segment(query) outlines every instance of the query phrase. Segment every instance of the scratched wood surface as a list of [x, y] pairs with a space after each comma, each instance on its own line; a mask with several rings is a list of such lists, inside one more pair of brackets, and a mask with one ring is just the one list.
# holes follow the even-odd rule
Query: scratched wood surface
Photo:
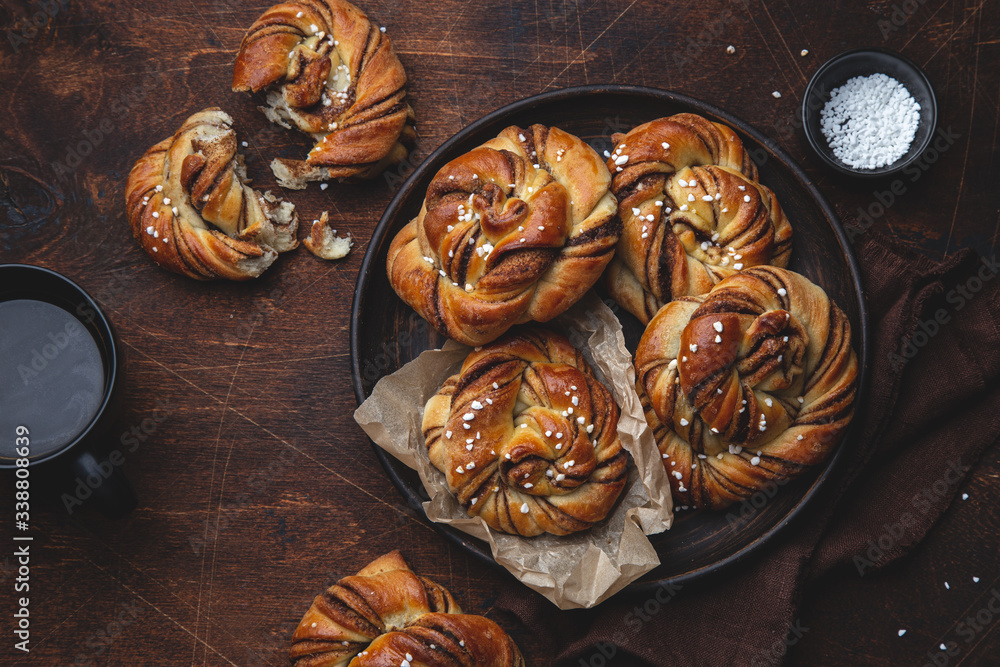
[[[120, 335], [125, 361], [124, 406], [114, 431], [124, 433], [156, 414], [155, 430], [125, 454], [125, 469], [140, 494], [140, 507], [123, 521], [106, 521], [86, 506], [69, 515], [58, 502], [33, 507], [32, 653], [14, 655], [6, 620], [0, 652], [2, 664], [183, 665], [282, 665], [291, 631], [317, 591], [385, 552], [399, 547], [416, 570], [447, 585], [467, 610], [492, 615], [498, 592], [517, 583], [452, 547], [409, 510], [382, 470], [354, 421], [347, 334], [352, 289], [369, 234], [408, 167], [363, 185], [314, 187], [293, 197], [307, 221], [327, 208], [357, 243], [346, 260], [327, 264], [300, 250], [281, 258], [261, 279], [249, 284], [199, 284], [157, 269], [131, 239], [123, 213], [123, 182], [135, 158], [199, 109], [216, 104], [234, 115], [257, 186], [275, 187], [266, 165], [274, 155], [299, 156], [309, 148], [306, 138], [271, 128], [248, 98], [230, 92], [231, 64], [244, 30], [269, 3], [236, 0], [13, 2], [0, 3], [0, 261], [37, 263], [69, 275], [100, 300]], [[895, 1], [689, 0], [543, 0], [404, 2], [369, 0], [360, 4], [389, 31], [407, 71], [420, 134], [413, 165], [461, 127], [500, 105], [546, 90], [584, 83], [614, 82], [655, 86], [689, 94], [736, 114], [777, 141], [801, 163], [845, 220], [879, 200], [871, 185], [839, 181], [810, 156], [795, 113], [809, 75], [828, 58], [848, 48], [875, 45], [900, 50], [924, 68], [937, 91], [946, 150], [870, 223], [938, 259], [967, 246], [986, 256], [997, 250], [999, 164], [994, 152], [1000, 121], [1000, 3], [983, 0]], [[956, 622], [983, 607], [997, 578], [999, 456], [994, 448], [966, 485], [970, 500], [954, 505], [918, 551], [884, 574], [835, 573], [805, 590], [801, 620], [810, 631], [789, 651], [791, 665], [923, 664], [939, 642], [956, 639]], [[1000, 649], [999, 623], [988, 627], [949, 664], [991, 664]], [[515, 636], [533, 664], [542, 664], [540, 643], [525, 633]], [[10, 487], [4, 484], [0, 517], [3, 539], [11, 534]], [[4, 608], [11, 597], [11, 558], [0, 561]]]

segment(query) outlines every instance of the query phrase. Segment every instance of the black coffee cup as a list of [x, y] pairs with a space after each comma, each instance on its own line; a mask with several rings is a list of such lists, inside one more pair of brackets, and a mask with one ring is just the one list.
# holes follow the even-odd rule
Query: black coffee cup
[[[93, 298], [71, 280], [53, 271], [32, 265], [0, 264], [0, 469], [29, 468], [30, 489], [51, 489], [94, 505], [105, 515], [115, 519], [130, 512], [137, 504], [136, 494], [117, 464], [109, 462], [109, 429], [115, 417], [120, 358], [111, 324]], [[86, 494], [74, 488], [83, 483]]]

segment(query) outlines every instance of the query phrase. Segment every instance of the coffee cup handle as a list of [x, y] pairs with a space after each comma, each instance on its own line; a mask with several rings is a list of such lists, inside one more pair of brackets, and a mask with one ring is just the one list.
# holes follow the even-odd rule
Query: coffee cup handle
[[[99, 462], [90, 451], [83, 451], [71, 462], [72, 476], [78, 480], [83, 480], [92, 490], [91, 500], [99, 511], [108, 518], [115, 519], [123, 517], [133, 510], [138, 505], [138, 499], [132, 486], [118, 466]], [[95, 486], [91, 486], [89, 480], [96, 479], [102, 480]]]

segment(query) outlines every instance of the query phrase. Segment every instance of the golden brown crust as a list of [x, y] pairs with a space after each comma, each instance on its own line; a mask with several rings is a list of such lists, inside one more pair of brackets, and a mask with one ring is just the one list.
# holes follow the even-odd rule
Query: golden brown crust
[[280, 160], [275, 172], [283, 181], [302, 188], [305, 181], [332, 178], [367, 178], [404, 159], [414, 140], [413, 111], [406, 102], [406, 75], [389, 39], [361, 10], [345, 0], [300, 0], [278, 4], [267, 10], [247, 31], [234, 64], [233, 91], [268, 91], [267, 107], [261, 107], [272, 121], [287, 127], [294, 126], [318, 140], [305, 161]]
[[140, 158], [131, 171], [126, 186], [126, 212], [134, 236], [149, 256], [164, 268], [202, 281], [217, 278], [245, 280], [259, 276], [280, 253], [296, 247], [297, 216], [292, 205], [257, 191], [244, 183], [242, 157], [236, 153], [236, 137], [230, 116], [217, 108], [209, 108], [190, 116], [174, 136], [155, 145]]
[[743, 268], [764, 264], [787, 267], [791, 248], [791, 227], [772, 191], [756, 182], [757, 171], [737, 135], [729, 128], [693, 114], [680, 114], [642, 124], [625, 135], [615, 135], [616, 149], [606, 162], [614, 174], [612, 190], [618, 198], [623, 230], [615, 259], [604, 278], [610, 293], [622, 305], [646, 324], [661, 306], [676, 297], [706, 293], [716, 283]]
[[395, 667], [401, 664], [466, 667], [523, 667], [525, 661], [511, 638], [494, 622], [484, 617], [464, 614], [447, 589], [412, 572], [396, 550], [378, 558], [354, 576], [345, 577], [316, 598], [293, 634], [290, 656], [295, 667]]
[[680, 298], [664, 306], [648, 325], [636, 352], [637, 387], [671, 482], [676, 505], [722, 509], [769, 484], [788, 480], [827, 458], [852, 418], [857, 384], [857, 357], [851, 345], [851, 323], [823, 290], [798, 273], [764, 265], [739, 272], [716, 285], [707, 295]]
[[521, 329], [470, 353], [459, 373], [449, 378], [425, 408], [422, 426], [431, 462], [446, 475], [449, 488], [470, 515], [482, 517], [492, 529], [529, 537], [546, 532], [561, 535], [587, 529], [609, 514], [626, 484], [628, 455], [621, 445], [617, 431], [619, 410], [609, 390], [596, 379], [585, 360], [565, 337], [544, 329]]
[[390, 281], [400, 297], [443, 334], [471, 346], [495, 340], [517, 322], [550, 320], [565, 311], [594, 284], [610, 260], [619, 236], [615, 200], [608, 190], [610, 175], [596, 152], [577, 137], [558, 129], [535, 125], [528, 128], [508, 127], [496, 138], [446, 164], [432, 179], [420, 214], [395, 236], [388, 253], [387, 270]]
[[615, 154], [608, 158], [607, 164], [613, 175], [612, 190], [617, 193], [633, 188], [646, 176], [674, 172], [686, 166], [717, 165], [732, 169], [753, 180], [757, 181], [757, 169], [736, 133], [726, 125], [713, 122], [697, 114], [681, 113], [651, 121], [636, 127], [626, 134], [615, 134], [612, 138], [616, 146]]

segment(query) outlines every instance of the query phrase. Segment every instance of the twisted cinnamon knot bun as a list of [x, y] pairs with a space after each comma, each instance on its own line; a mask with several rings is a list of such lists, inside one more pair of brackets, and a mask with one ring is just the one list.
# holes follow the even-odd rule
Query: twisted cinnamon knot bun
[[426, 405], [422, 426], [431, 462], [445, 474], [449, 488], [471, 516], [480, 516], [491, 528], [507, 533], [531, 537], [545, 532], [561, 535], [584, 530], [608, 516], [626, 483], [628, 457], [617, 435], [619, 411], [609, 390], [597, 380], [584, 359], [565, 337], [543, 329], [521, 330], [469, 354], [459, 373], [448, 379]]
[[787, 267], [791, 248], [791, 227], [772, 191], [756, 182], [757, 171], [737, 135], [729, 128], [693, 114], [681, 114], [648, 122], [623, 135], [614, 135], [617, 147], [606, 163], [614, 172], [612, 190], [618, 198], [623, 230], [615, 258], [605, 277], [610, 294], [625, 308], [646, 324], [662, 305], [680, 296], [703, 294], [721, 280], [746, 267], [764, 264]]
[[665, 305], [649, 323], [636, 352], [637, 387], [666, 468], [677, 505], [720, 509], [747, 497], [770, 482], [787, 480], [825, 459], [852, 418], [858, 370], [848, 319], [820, 288], [801, 275], [779, 268], [763, 266], [745, 270], [720, 282], [706, 295], [682, 298]]
[[513, 640], [494, 622], [482, 616], [464, 614], [447, 589], [412, 572], [396, 550], [377, 559], [353, 576], [345, 577], [317, 597], [293, 634], [290, 656], [295, 667], [380, 667], [404, 665], [437, 667], [523, 667], [525, 662]]
[[387, 269], [390, 282], [400, 297], [444, 335], [471, 346], [493, 341], [516, 323], [549, 320], [564, 312], [594, 284], [611, 258], [620, 233], [614, 197], [609, 192], [610, 175], [597, 153], [580, 139], [557, 128], [534, 125], [529, 128], [507, 127], [498, 137], [446, 164], [431, 180], [421, 212], [394, 239], [388, 252]]
[[298, 219], [292, 204], [247, 186], [242, 156], [236, 153], [236, 137], [230, 116], [217, 108], [208, 108], [189, 117], [175, 135], [151, 147], [132, 168], [126, 186], [126, 212], [134, 237], [157, 264], [169, 270], [201, 280], [217, 279], [244, 280], [256, 277], [272, 264], [278, 254], [295, 248]]
[[260, 107], [270, 121], [287, 128], [294, 126], [318, 141], [305, 161], [278, 159], [272, 162], [272, 169], [281, 186], [301, 190], [310, 181], [338, 178], [368, 178], [405, 159], [415, 138], [413, 111], [405, 100], [406, 75], [389, 39], [361, 10], [344, 0], [299, 0], [271, 6], [250, 28], [241, 45], [234, 66], [232, 90], [257, 92], [267, 88], [266, 107]]

